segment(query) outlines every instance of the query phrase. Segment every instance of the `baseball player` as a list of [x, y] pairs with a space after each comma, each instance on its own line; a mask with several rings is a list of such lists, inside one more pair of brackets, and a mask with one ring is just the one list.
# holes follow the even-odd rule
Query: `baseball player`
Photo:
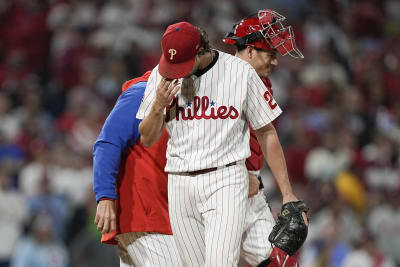
[[[294, 39], [294, 35], [290, 26], [285, 29], [281, 23], [285, 18], [278, 13], [271, 10], [260, 10], [258, 13], [245, 18], [233, 26], [233, 30], [227, 34], [223, 40], [225, 43], [235, 45], [236, 49], [236, 54], [235, 56], [249, 63], [255, 70], [268, 90], [265, 93], [266, 98], [271, 99], [273, 94], [272, 85], [268, 77], [269, 74], [274, 67], [278, 65], [277, 52], [283, 56], [288, 54], [295, 58], [303, 58], [302, 54], [295, 44]], [[267, 237], [271, 234], [272, 230], [269, 221], [264, 219], [259, 214], [259, 219], [254, 221], [249, 215], [253, 209], [250, 206], [246, 220], [246, 224], [252, 227], [246, 228], [242, 242], [242, 251], [248, 248], [244, 253], [246, 261], [255, 266], [280, 266], [293, 267], [298, 265], [295, 257], [288, 255], [288, 253], [276, 246], [272, 249], [272, 244]], [[262, 211], [267, 218], [272, 216], [271, 212], [266, 203]], [[256, 150], [258, 145], [257, 141], [254, 145], [253, 139], [250, 139], [251, 144]], [[280, 38], [279, 43], [273, 36]], [[268, 34], [268, 30], [273, 32], [273, 34]], [[263, 205], [261, 199], [258, 205]], [[258, 196], [249, 200], [254, 201]], [[307, 224], [307, 218], [304, 218]], [[277, 26], [279, 23], [281, 27]]]
[[[143, 95], [150, 71], [140, 77], [126, 82], [122, 88], [122, 93], [113, 110], [108, 117], [94, 146], [94, 189], [98, 205], [95, 222], [103, 234], [101, 242], [111, 244], [118, 244], [120, 249], [120, 266], [166, 266], [177, 267], [181, 266], [181, 260], [175, 244], [169, 222], [167, 196], [167, 174], [163, 171], [166, 161], [167, 135], [165, 131], [159, 141], [150, 148], [146, 148], [140, 143], [138, 128], [140, 120], [134, 118]], [[257, 170], [262, 167], [257, 156], [258, 148], [253, 144], [255, 153], [247, 160], [249, 169]], [[250, 197], [258, 192], [259, 180], [250, 174], [249, 178], [253, 186], [249, 193]], [[254, 213], [260, 208], [255, 206]], [[269, 224], [274, 224], [272, 219]]]
[[185, 265], [194, 266], [237, 266], [242, 233], [244, 229], [248, 186], [247, 172], [243, 161], [250, 155], [249, 146], [249, 121], [255, 130], [263, 152], [281, 191], [284, 203], [295, 203], [297, 199], [292, 192], [281, 147], [275, 130], [271, 122], [282, 112], [251, 65], [240, 59], [208, 47], [203, 33], [189, 23], [181, 22], [168, 27], [162, 39], [162, 47], [163, 53], [159, 64], [151, 73], [137, 117], [143, 119], [139, 126], [142, 144], [149, 147], [159, 139], [165, 126], [169, 134], [167, 153], [168, 190], [169, 212], [173, 232], [181, 256]]

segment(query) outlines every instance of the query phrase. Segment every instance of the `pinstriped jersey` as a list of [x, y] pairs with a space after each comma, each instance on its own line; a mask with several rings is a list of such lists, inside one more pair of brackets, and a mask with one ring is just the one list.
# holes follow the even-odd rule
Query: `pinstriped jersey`
[[[244, 160], [250, 156], [249, 141], [249, 123], [256, 130], [270, 123], [279, 116], [282, 111], [251, 65], [245, 61], [226, 53], [215, 51], [215, 57], [211, 67], [206, 72], [179, 80], [181, 87], [174, 99], [164, 111], [166, 126], [169, 136], [167, 151], [167, 162], [165, 172], [184, 172], [222, 166], [235, 161]], [[162, 78], [158, 71], [158, 66], [153, 69], [147, 84], [145, 94], [137, 114], [137, 118], [142, 119], [149, 113], [156, 94], [156, 89]]]

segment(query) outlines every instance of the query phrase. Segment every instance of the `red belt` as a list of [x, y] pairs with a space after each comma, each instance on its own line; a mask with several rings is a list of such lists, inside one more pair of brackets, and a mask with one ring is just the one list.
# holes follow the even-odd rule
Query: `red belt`
[[232, 162], [228, 164], [221, 167], [216, 167], [199, 170], [186, 172], [180, 173], [178, 174], [182, 175], [187, 175], [194, 176], [204, 174], [209, 172], [216, 171], [216, 170], [221, 168], [233, 166], [237, 164], [237, 162]]

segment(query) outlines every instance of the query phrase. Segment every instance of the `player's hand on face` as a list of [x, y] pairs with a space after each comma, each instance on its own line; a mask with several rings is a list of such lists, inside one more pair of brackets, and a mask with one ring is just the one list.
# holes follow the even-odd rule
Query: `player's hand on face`
[[163, 78], [159, 84], [158, 84], [156, 92], [156, 97], [155, 101], [159, 107], [163, 109], [164, 108], [171, 103], [172, 100], [179, 90], [180, 86], [177, 79], [173, 80], [169, 80], [165, 78]]
[[259, 187], [260, 183], [256, 175], [250, 173], [248, 174], [249, 178], [249, 188], [248, 197], [250, 198], [257, 194], [259, 190]]
[[100, 200], [97, 206], [97, 209], [95, 218], [94, 222], [97, 226], [97, 229], [103, 233], [103, 234], [112, 232], [116, 230], [116, 217], [114, 201], [112, 200]]

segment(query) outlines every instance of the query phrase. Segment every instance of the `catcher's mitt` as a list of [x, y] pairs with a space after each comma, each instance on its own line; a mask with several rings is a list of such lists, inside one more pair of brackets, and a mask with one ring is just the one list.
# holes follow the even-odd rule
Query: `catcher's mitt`
[[303, 244], [306, 239], [308, 232], [308, 226], [306, 225], [302, 216], [302, 212], [307, 212], [308, 208], [304, 201], [297, 201], [295, 202], [289, 202], [283, 205], [279, 214], [277, 222], [269, 236], [269, 241], [273, 244], [281, 249], [290, 255], [293, 255]]

